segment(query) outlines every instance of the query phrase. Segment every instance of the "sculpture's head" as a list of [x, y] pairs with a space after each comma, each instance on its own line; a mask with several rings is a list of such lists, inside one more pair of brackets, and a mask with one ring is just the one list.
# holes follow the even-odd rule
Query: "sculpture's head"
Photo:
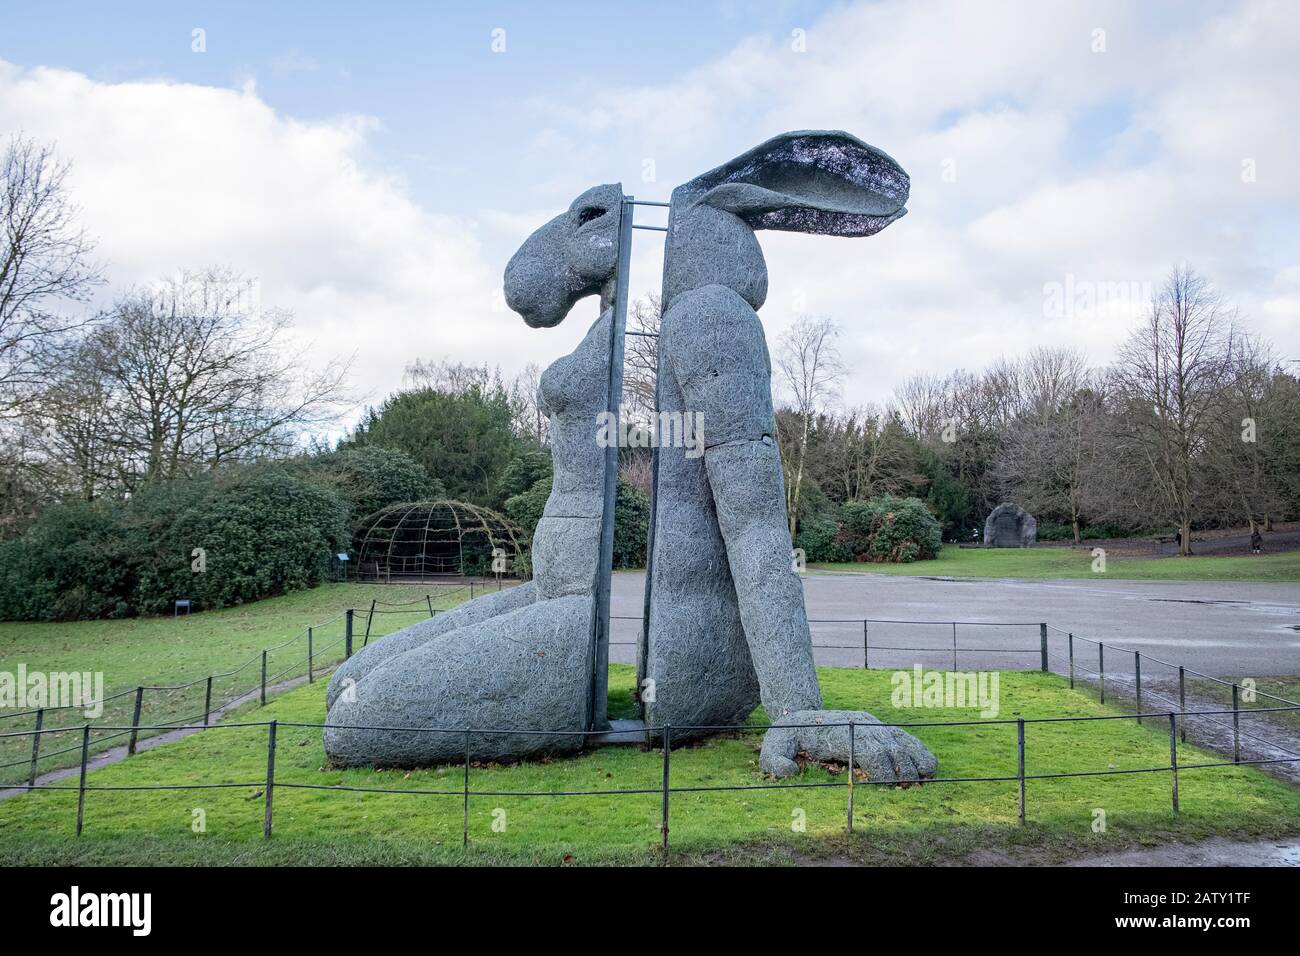
[[562, 321], [577, 301], [588, 295], [599, 293], [616, 272], [618, 252], [618, 232], [623, 193], [619, 183], [596, 186], [580, 195], [567, 210], [534, 232], [511, 258], [505, 270], [504, 289], [506, 303], [532, 327], [551, 327]]
[[911, 180], [890, 156], [843, 131], [794, 131], [777, 136], [679, 187], [673, 191], [670, 231], [665, 256], [664, 307], [679, 294], [711, 283], [731, 287], [757, 310], [766, 296], [767, 272], [754, 230], [769, 229], [851, 237], [871, 236], [905, 214]]

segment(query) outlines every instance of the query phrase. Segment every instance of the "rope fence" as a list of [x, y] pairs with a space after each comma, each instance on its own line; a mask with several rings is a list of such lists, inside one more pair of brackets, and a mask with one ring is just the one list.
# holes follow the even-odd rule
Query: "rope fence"
[[[137, 785], [96, 785], [87, 783], [90, 725], [0, 734], [0, 739], [23, 738], [80, 731], [80, 772], [76, 786], [32, 783], [15, 788], [27, 791], [57, 791], [77, 793], [76, 835], [84, 833], [88, 793], [100, 792], [163, 791], [262, 787], [263, 838], [270, 839], [273, 832], [275, 791], [288, 789], [425, 796], [460, 796], [462, 800], [462, 847], [469, 847], [470, 800], [483, 797], [503, 798], [661, 795], [660, 824], [661, 850], [668, 852], [672, 794], [841, 788], [846, 790], [846, 831], [854, 832], [854, 786], [893, 786], [1016, 783], [1019, 821], [1023, 826], [1028, 820], [1028, 782], [1071, 778], [1169, 774], [1171, 809], [1175, 818], [1180, 812], [1179, 773], [1228, 767], [1271, 765], [1300, 761], [1300, 757], [1179, 763], [1178, 711], [1133, 714], [949, 721], [859, 723], [853, 722], [781, 725], [786, 728], [849, 729], [848, 773], [844, 782], [762, 783], [744, 785], [672, 786], [671, 769], [673, 731], [690, 736], [701, 733], [764, 734], [771, 725], [664, 725], [646, 730], [661, 740], [661, 786], [552, 791], [472, 789], [473, 741], [476, 736], [592, 736], [598, 731], [546, 731], [505, 728], [421, 728], [283, 721], [245, 722], [212, 725], [198, 724], [178, 729], [229, 730], [267, 728], [266, 779], [241, 782], [218, 781], [198, 783]], [[277, 729], [282, 727], [323, 731], [328, 728], [398, 733], [451, 734], [464, 738], [462, 786], [454, 789], [370, 787], [308, 783], [276, 777]], [[987, 728], [993, 726], [1016, 727], [1016, 773], [979, 776], [918, 778], [906, 780], [856, 780], [857, 728]], [[1145, 719], [1162, 721], [1168, 728], [1169, 762], [1146, 767], [1033, 773], [1027, 770], [1028, 730], [1036, 726]], [[177, 729], [175, 723], [146, 726], [107, 727], [101, 729], [119, 732]], [[1300, 711], [1300, 706], [1257, 708], [1251, 714]], [[1180, 716], [1205, 717], [1235, 713], [1224, 710], [1189, 712]]]
[[[30, 786], [41, 773], [75, 766], [81, 745], [44, 748], [41, 744], [42, 735], [91, 727], [86, 749], [92, 754], [126, 742], [128, 755], [135, 754], [140, 741], [160, 733], [186, 729], [187, 725], [213, 726], [213, 717], [255, 698], [262, 706], [281, 682], [305, 677], [309, 683], [354, 653], [358, 614], [365, 613], [365, 633], [368, 639], [376, 614], [416, 614], [431, 617], [447, 609], [445, 603], [469, 592], [472, 585], [466, 584], [404, 602], [373, 602], [369, 612], [346, 609], [333, 618], [305, 627], [288, 639], [262, 649], [239, 665], [182, 683], [141, 685], [81, 703], [41, 707], [0, 714], [0, 730], [16, 726], [8, 721], [30, 720], [34, 738], [30, 752], [8, 736], [0, 733], [0, 789], [25, 781]], [[50, 724], [71, 712], [84, 713], [103, 708], [93, 723]]]

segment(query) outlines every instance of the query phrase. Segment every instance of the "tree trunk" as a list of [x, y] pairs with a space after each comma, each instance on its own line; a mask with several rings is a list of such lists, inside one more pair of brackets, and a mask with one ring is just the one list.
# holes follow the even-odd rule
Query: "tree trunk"
[[1184, 518], [1180, 525], [1180, 548], [1179, 552], [1181, 556], [1191, 556], [1191, 540], [1190, 519]]

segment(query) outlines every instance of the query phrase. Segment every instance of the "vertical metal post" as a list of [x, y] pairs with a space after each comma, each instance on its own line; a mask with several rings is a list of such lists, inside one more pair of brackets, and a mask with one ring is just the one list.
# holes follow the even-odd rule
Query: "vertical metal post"
[[267, 771], [265, 789], [264, 829], [264, 838], [269, 839], [272, 834], [273, 800], [275, 762], [276, 747], [277, 722], [273, 719], [269, 725], [268, 736]]
[[310, 625], [307, 629], [307, 641], [308, 645], [307, 662], [308, 666], [307, 671], [308, 680], [309, 684], [313, 682], [313, 667], [314, 645], [314, 629]]
[[206, 680], [204, 719], [204, 727], [209, 726], [211, 707], [212, 688], [213, 678], [210, 674]]
[[671, 725], [665, 725], [663, 735], [662, 791], [661, 828], [662, 851], [667, 853], [669, 846], [669, 814], [671, 731]]
[[266, 703], [266, 689], [267, 667], [267, 651], [263, 649], [261, 656], [260, 704], [264, 707]]
[[1135, 687], [1137, 718], [1136, 719], [1138, 726], [1142, 721], [1142, 695], [1141, 672], [1141, 661], [1140, 652], [1134, 651], [1135, 678]]
[[1179, 665], [1179, 704], [1181, 716], [1180, 721], [1180, 734], [1182, 742], [1186, 743], [1186, 707], [1185, 684], [1185, 666]]
[[1040, 632], [1041, 670], [1045, 674], [1048, 670], [1048, 625], [1044, 622], [1039, 624]]
[[350, 608], [346, 610], [345, 619], [345, 659], [349, 659], [352, 655], [353, 645], [354, 609]]
[[869, 653], [868, 630], [868, 623], [865, 619], [863, 622], [863, 636], [864, 670], [869, 668]]
[[1072, 690], [1075, 686], [1074, 659], [1073, 636], [1072, 632], [1068, 634], [1067, 642], [1069, 665], [1069, 685]]
[[468, 842], [469, 807], [469, 783], [471, 738], [470, 729], [466, 727], [465, 736], [465, 749], [463, 783], [463, 848], [467, 848]]
[[377, 601], [377, 599], [374, 599], [369, 610], [366, 622], [365, 632], [363, 642], [363, 647], [368, 646], [368, 639], [370, 632]]
[[1177, 722], [1176, 713], [1170, 712], [1169, 719], [1170, 763], [1172, 787], [1172, 800], [1173, 812], [1175, 816], [1179, 813], [1178, 769], [1177, 760]]
[[128, 755], [134, 755], [136, 751], [142, 704], [143, 691], [143, 687], [138, 686], [136, 692], [133, 711], [132, 724], [132, 728], [129, 739], [128, 748]]
[[610, 330], [607, 405], [607, 428], [616, 436], [606, 442], [604, 468], [604, 491], [599, 558], [596, 581], [596, 597], [590, 658], [593, 669], [589, 712], [591, 716], [589, 730], [608, 729], [607, 709], [610, 620], [610, 597], [612, 573], [615, 511], [617, 492], [621, 400], [623, 381], [624, 349], [634, 208], [631, 196], [625, 196], [620, 207], [618, 256]]
[[87, 722], [83, 727], [78, 795], [76, 834], [80, 838], [83, 829], [85, 794], [90, 726]]
[[850, 719], [849, 724], [849, 750], [848, 773], [847, 820], [847, 829], [850, 835], [853, 831], [855, 767], [855, 723]]
[[35, 787], [38, 772], [39, 751], [44, 717], [44, 708], [39, 708], [36, 713], [35, 730], [33, 738], [31, 761], [28, 786]]
[[1240, 742], [1239, 719], [1239, 687], [1235, 682], [1232, 687], [1233, 723], [1233, 755], [1234, 763], [1240, 763]]
[[1105, 704], [1105, 689], [1104, 680], [1105, 676], [1104, 665], [1104, 644], [1098, 643], [1099, 679], [1100, 703]]
[[952, 624], [953, 655], [952, 662], [952, 670], [955, 674], [957, 670], [958, 646], [957, 623], [955, 620]]
[[426, 594], [426, 602], [431, 619], [434, 615], [434, 612], [432, 607], [431, 596], [430, 594]]
[[1019, 781], [1019, 822], [1023, 825], [1026, 821], [1026, 792], [1025, 769], [1025, 723], [1023, 718], [1017, 718], [1017, 725], [1018, 775]]
[[470, 591], [470, 600], [474, 600], [474, 583], [471, 579], [469, 587]]

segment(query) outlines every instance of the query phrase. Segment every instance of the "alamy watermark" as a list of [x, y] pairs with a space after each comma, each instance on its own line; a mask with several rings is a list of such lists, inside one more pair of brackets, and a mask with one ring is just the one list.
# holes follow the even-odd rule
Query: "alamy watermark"
[[87, 718], [97, 718], [103, 715], [104, 678], [103, 672], [29, 672], [25, 664], [20, 663], [16, 672], [0, 671], [0, 709], [34, 710], [50, 708], [65, 708], [80, 709]]
[[596, 439], [598, 447], [643, 448], [680, 447], [686, 449], [685, 458], [701, 458], [705, 449], [703, 412], [662, 411], [652, 417], [648, 426], [631, 422], [621, 406], [618, 414], [604, 410], [596, 415], [597, 433]]
[[911, 671], [896, 671], [891, 678], [892, 691], [891, 702], [895, 708], [978, 708], [982, 718], [996, 718], [999, 712], [1000, 676], [997, 671], [963, 672], [924, 670], [918, 662]]

